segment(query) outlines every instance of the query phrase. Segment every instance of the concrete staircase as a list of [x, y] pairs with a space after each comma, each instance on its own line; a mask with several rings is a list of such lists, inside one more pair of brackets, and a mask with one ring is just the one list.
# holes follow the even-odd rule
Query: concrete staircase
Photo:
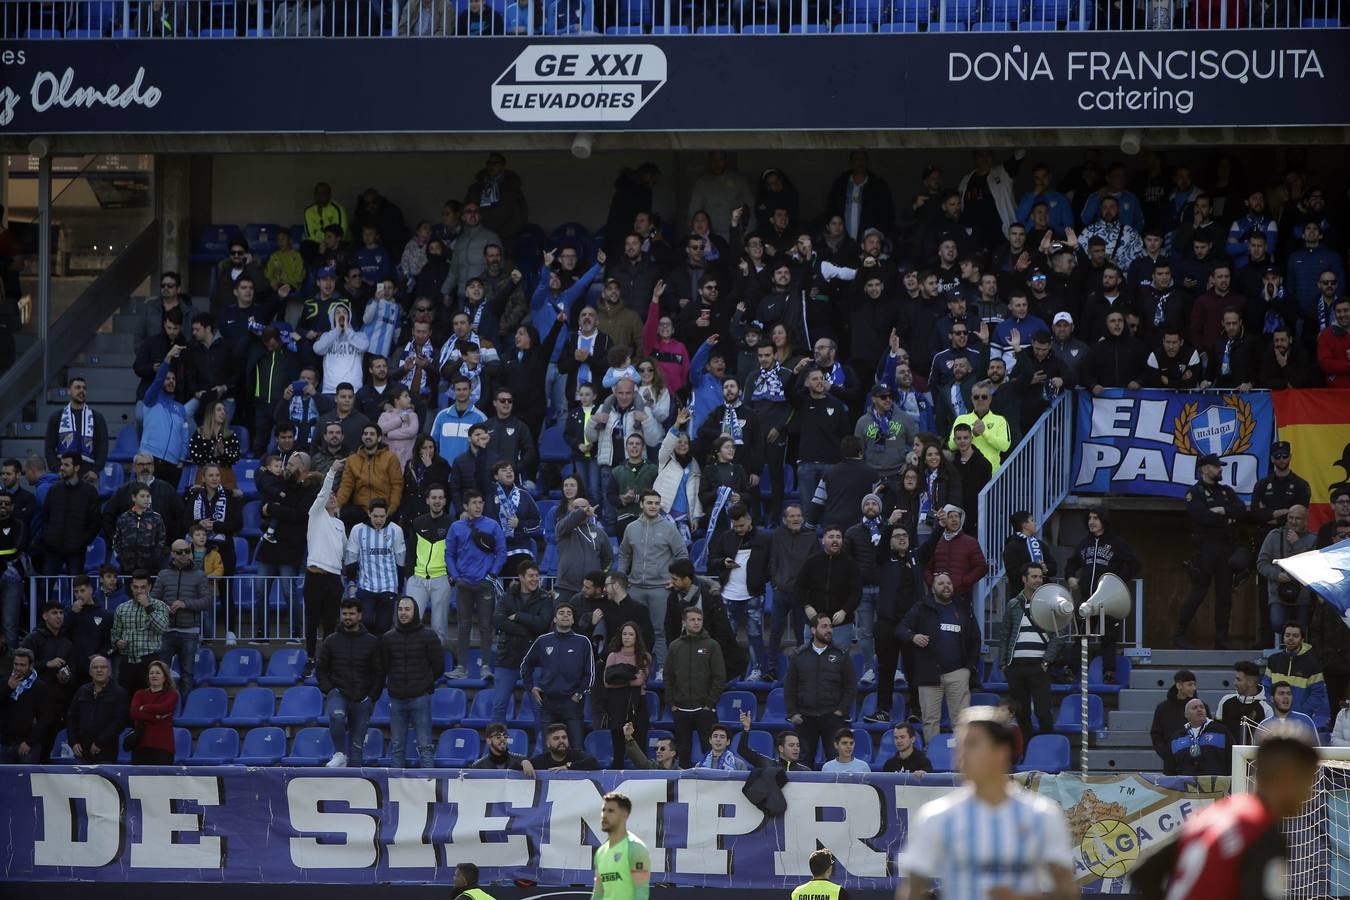
[[1147, 660], [1135, 660], [1128, 687], [1122, 689], [1117, 698], [1117, 707], [1107, 713], [1108, 731], [1089, 749], [1089, 764], [1092, 772], [1133, 771], [1161, 771], [1161, 762], [1152, 749], [1149, 732], [1155, 707], [1165, 698], [1177, 670], [1187, 668], [1196, 674], [1200, 697], [1215, 709], [1222, 696], [1232, 690], [1234, 663], [1244, 658], [1261, 663], [1262, 652], [1257, 650], [1235, 651], [1155, 650]]
[[42, 455], [44, 434], [48, 417], [66, 404], [65, 382], [69, 374], [82, 374], [87, 380], [89, 402], [106, 418], [110, 447], [122, 427], [135, 424], [135, 395], [139, 380], [132, 370], [135, 358], [134, 328], [144, 303], [144, 298], [127, 298], [115, 315], [92, 331], [85, 343], [65, 360], [54, 381], [37, 403], [35, 420], [8, 423], [0, 434], [0, 456], [22, 459], [30, 453]]

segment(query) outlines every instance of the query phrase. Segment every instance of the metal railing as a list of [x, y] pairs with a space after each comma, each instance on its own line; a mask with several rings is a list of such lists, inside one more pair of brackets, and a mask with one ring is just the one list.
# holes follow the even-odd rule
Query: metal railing
[[1342, 27], [1341, 0], [34, 0], [0, 1], [0, 37], [7, 39], [101, 38], [210, 38], [539, 35], [752, 34], [1050, 31], [1147, 31]]
[[991, 602], [1004, 576], [1003, 547], [1008, 535], [1010, 517], [1017, 511], [1029, 511], [1038, 523], [1044, 523], [1068, 495], [1072, 481], [1073, 410], [1075, 397], [1072, 391], [1062, 391], [1031, 428], [979, 495], [978, 504], [979, 541], [989, 566], [989, 573], [976, 588], [975, 610], [987, 636], [994, 634], [993, 627], [1004, 608]]

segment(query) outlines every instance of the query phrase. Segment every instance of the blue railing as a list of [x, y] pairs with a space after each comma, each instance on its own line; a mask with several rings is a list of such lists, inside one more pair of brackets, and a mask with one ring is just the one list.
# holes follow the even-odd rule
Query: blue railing
[[350, 37], [427, 36], [683, 35], [1052, 31], [1139, 31], [1342, 27], [1341, 0], [35, 0], [0, 1], [0, 38], [15, 39]]

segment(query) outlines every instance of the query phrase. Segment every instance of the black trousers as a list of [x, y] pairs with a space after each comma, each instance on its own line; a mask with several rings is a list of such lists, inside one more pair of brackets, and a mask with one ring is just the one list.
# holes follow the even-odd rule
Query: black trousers
[[614, 753], [612, 768], [621, 769], [627, 767], [623, 726], [630, 721], [634, 727], [634, 740], [646, 754], [649, 729], [647, 706], [639, 688], [631, 687], [606, 688], [602, 689]]
[[1217, 639], [1227, 639], [1231, 609], [1234, 572], [1229, 562], [1236, 548], [1229, 543], [1203, 542], [1198, 544], [1193, 558], [1192, 589], [1182, 610], [1178, 628], [1179, 633], [1184, 634], [1206, 597], [1211, 583], [1213, 584], [1215, 601], [1214, 614], [1215, 634]]
[[878, 619], [875, 624], [874, 632], [877, 660], [877, 710], [884, 712], [893, 712], [891, 705], [895, 687], [895, 672], [898, 661], [904, 673], [908, 688], [907, 711], [916, 713], [919, 709], [918, 693], [915, 678], [913, 652], [914, 645], [909, 642], [902, 642], [896, 635], [897, 622]]
[[316, 659], [317, 640], [332, 634], [337, 628], [342, 597], [342, 579], [338, 575], [310, 570], [306, 572], [304, 585], [305, 633], [306, 651], [310, 660]]
[[147, 677], [150, 664], [158, 659], [158, 654], [149, 654], [139, 661], [134, 663], [127, 659], [122, 659], [119, 666], [118, 683], [129, 695], [134, 695], [135, 691], [147, 688]]
[[[1009, 686], [1009, 695], [1024, 741], [1029, 741], [1034, 734], [1052, 732], [1054, 719], [1052, 711], [1051, 680], [1039, 661], [1015, 661], [1004, 670]], [[1040, 730], [1033, 730], [1031, 716], [1033, 705]]]
[[691, 758], [692, 750], [692, 737], [695, 730], [699, 733], [702, 749], [708, 750], [711, 729], [717, 724], [716, 711], [709, 709], [701, 709], [694, 711], [674, 710], [672, 716], [674, 724], [673, 728], [676, 751], [681, 767], [690, 768], [698, 761]]
[[836, 757], [836, 753], [833, 744], [833, 736], [840, 729], [849, 727], [849, 720], [842, 716], [836, 716], [832, 712], [820, 715], [803, 715], [803, 721], [797, 728], [802, 747], [800, 761], [809, 766], [815, 767], [816, 751], [817, 745], [823, 743], [823, 758], [827, 761]]

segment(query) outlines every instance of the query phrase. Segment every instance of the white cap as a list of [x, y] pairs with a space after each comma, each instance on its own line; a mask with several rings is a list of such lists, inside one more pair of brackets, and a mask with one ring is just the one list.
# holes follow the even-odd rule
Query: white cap
[[1052, 321], [1052, 325], [1058, 324], [1061, 322], [1066, 322], [1071, 325], [1075, 323], [1070, 313], [1064, 311], [1055, 314]]

